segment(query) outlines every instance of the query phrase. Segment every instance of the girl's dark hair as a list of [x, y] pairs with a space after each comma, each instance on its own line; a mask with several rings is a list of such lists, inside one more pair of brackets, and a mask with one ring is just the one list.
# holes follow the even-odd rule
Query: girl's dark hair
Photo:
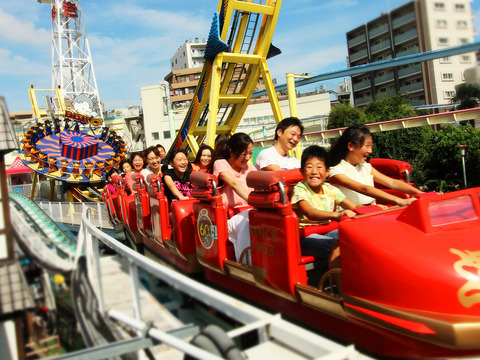
[[217, 145], [216, 150], [215, 160], [218, 159], [230, 159], [230, 150], [232, 151], [235, 159], [239, 157], [246, 149], [248, 145], [253, 143], [253, 140], [247, 134], [243, 133], [237, 133], [225, 141], [223, 141]]
[[362, 146], [367, 136], [371, 134], [367, 126], [360, 124], [356, 124], [347, 128], [333, 146], [330, 150], [331, 166], [337, 165], [341, 160], [345, 158], [348, 153], [348, 144], [353, 143], [357, 147]]
[[156, 156], [160, 157], [160, 153], [157, 147], [155, 146], [149, 146], [143, 153], [143, 157], [144, 161], [146, 161], [148, 157], [148, 153], [149, 155], [152, 151]]
[[136, 156], [137, 156], [141, 157], [144, 163], [143, 166], [144, 169], [146, 165], [146, 161], [144, 157], [142, 152], [133, 152], [130, 154], [130, 158], [129, 161], [133, 169], [133, 161]]
[[[173, 163], [173, 161], [175, 157], [178, 153], [183, 153], [187, 158], [188, 160], [188, 154], [186, 150], [181, 148], [177, 149], [176, 149], [170, 152], [168, 158], [168, 164]], [[192, 169], [190, 162], [188, 162], [187, 171], [186, 171], [188, 174], [191, 173]]]
[[118, 175], [118, 172], [114, 169], [112, 169], [108, 171], [107, 174], [107, 179], [110, 175], [110, 177], [114, 175]]
[[302, 154], [301, 161], [301, 168], [302, 172], [305, 169], [306, 163], [309, 159], [313, 158], [317, 158], [323, 161], [327, 169], [330, 167], [330, 156], [328, 152], [323, 148], [319, 146], [315, 145], [312, 145], [305, 149]]
[[195, 158], [193, 162], [191, 163], [198, 165], [200, 164], [200, 159], [204, 150], [206, 150], [206, 149], [210, 151], [212, 158], [209, 166], [206, 171], [210, 173], [213, 167], [214, 153], [214, 151], [212, 147], [206, 144], [202, 144], [199, 148], [199, 149]]
[[127, 159], [123, 160], [122, 160], [119, 165], [119, 169], [123, 172], [123, 165], [126, 163], [128, 163], [133, 169], [132, 165], [131, 160]]

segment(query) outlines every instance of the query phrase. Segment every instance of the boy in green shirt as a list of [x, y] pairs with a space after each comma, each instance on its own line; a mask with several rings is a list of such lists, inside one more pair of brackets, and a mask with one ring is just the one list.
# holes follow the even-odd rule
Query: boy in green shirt
[[[300, 182], [295, 186], [293, 196], [291, 201], [298, 216], [300, 223], [300, 227], [316, 224], [327, 224], [332, 220], [339, 221], [342, 216], [354, 217], [356, 215], [353, 211], [349, 210], [357, 207], [358, 205], [349, 200], [335, 187], [324, 181], [328, 178], [329, 170], [329, 155], [326, 150], [318, 146], [314, 145], [309, 147], [303, 152], [301, 160], [301, 171], [305, 180]], [[301, 240], [302, 255], [316, 256], [322, 259], [329, 259], [330, 267], [335, 266], [331, 263], [339, 256], [338, 239], [338, 229], [324, 234], [312, 234], [302, 239]], [[339, 211], [335, 210], [339, 206], [347, 210]]]

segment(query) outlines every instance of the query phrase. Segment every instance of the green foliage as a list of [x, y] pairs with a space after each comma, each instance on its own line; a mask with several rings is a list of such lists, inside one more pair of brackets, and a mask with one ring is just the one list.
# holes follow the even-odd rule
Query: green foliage
[[367, 121], [364, 111], [360, 108], [356, 108], [351, 106], [349, 102], [342, 102], [331, 109], [328, 119], [327, 129], [334, 129], [343, 127], [347, 127], [356, 124], [365, 124]]
[[408, 100], [404, 94], [400, 93], [390, 96], [385, 96], [372, 100], [367, 106], [364, 113], [366, 114], [368, 123], [379, 122], [397, 119], [417, 116], [416, 112], [411, 106]]
[[477, 84], [470, 84], [464, 83], [456, 86], [456, 95], [451, 99], [451, 103], [455, 103], [459, 102], [460, 103], [456, 108], [457, 110], [477, 107], [479, 105], [480, 93], [480, 86]]
[[464, 126], [456, 127], [452, 125], [442, 126], [438, 131], [431, 133], [424, 146], [429, 151], [424, 166], [424, 172], [426, 180], [424, 184], [429, 190], [435, 190], [439, 191], [439, 187], [443, 187], [444, 191], [448, 191], [464, 187], [462, 161], [457, 145], [468, 145], [465, 158], [468, 187], [473, 187], [480, 186], [480, 130], [475, 129], [471, 126]]

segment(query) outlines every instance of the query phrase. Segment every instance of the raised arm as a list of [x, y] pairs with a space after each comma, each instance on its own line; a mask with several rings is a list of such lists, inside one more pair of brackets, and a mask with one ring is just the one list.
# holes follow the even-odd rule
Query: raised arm
[[236, 180], [234, 176], [228, 172], [224, 171], [218, 175], [219, 180], [223, 181], [226, 185], [230, 186], [240, 197], [246, 201], [248, 201], [248, 197], [249, 193], [245, 188], [242, 183]]
[[[403, 199], [385, 192], [372, 186], [366, 185], [356, 181], [343, 174], [338, 174], [329, 178], [330, 183], [334, 185], [340, 185], [362, 194], [397, 205], [407, 205], [417, 199], [411, 198], [407, 199]], [[374, 170], [372, 167], [372, 176]], [[375, 170], [377, 174], [379, 172]], [[375, 174], [374, 177], [375, 180]]]
[[373, 167], [371, 172], [376, 182], [381, 184], [391, 189], [414, 195], [422, 193], [422, 191], [412, 186], [407, 183], [387, 176], [378, 171]]

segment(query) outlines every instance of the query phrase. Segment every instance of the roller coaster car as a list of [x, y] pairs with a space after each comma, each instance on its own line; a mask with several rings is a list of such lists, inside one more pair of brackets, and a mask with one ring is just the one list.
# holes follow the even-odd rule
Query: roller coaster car
[[[128, 195], [126, 189], [124, 180], [121, 176], [117, 176], [113, 181], [117, 192], [120, 206], [121, 216], [125, 225], [130, 231], [132, 234], [138, 231], [136, 212], [135, 199], [134, 194]], [[144, 177], [139, 174], [135, 175]]]
[[[270, 306], [311, 326], [316, 327], [382, 356], [425, 358], [455, 357], [480, 355], [480, 253], [477, 242], [480, 237], [480, 187], [446, 194], [422, 194], [409, 207], [393, 207], [385, 211], [377, 211], [377, 207], [358, 208], [356, 218], [326, 225], [310, 226], [299, 230], [298, 219], [289, 200], [294, 185], [303, 178], [298, 170], [274, 172], [251, 172], [247, 178], [247, 184], [255, 189], [249, 196], [249, 205], [253, 207], [249, 214], [251, 264], [244, 265], [234, 257], [227, 230], [228, 212], [216, 190], [217, 178], [213, 175], [193, 172], [190, 180], [195, 186], [192, 199], [173, 203], [171, 221], [160, 179], [152, 180], [147, 190], [149, 195], [152, 229], [159, 245], [159, 255], [190, 272], [193, 266], [203, 266], [205, 278], [229, 290], [238, 292], [265, 305]], [[301, 256], [300, 239], [312, 232], [328, 232], [338, 225], [341, 256], [341, 269], [316, 268], [317, 258]], [[310, 274], [320, 272], [319, 285], [311, 283]], [[170, 220], [173, 235], [166, 230]]]
[[[145, 246], [147, 254], [151, 254], [165, 258], [187, 273], [193, 273], [201, 271], [202, 269], [196, 258], [195, 251], [195, 246], [193, 234], [195, 230], [193, 220], [193, 205], [197, 200], [191, 199], [173, 202], [170, 206], [164, 192], [161, 175], [156, 175], [150, 174], [149, 179], [150, 185], [145, 189], [138, 184], [138, 177], [136, 180], [137, 193], [135, 194], [137, 205], [137, 219], [139, 230], [144, 236], [143, 242]], [[181, 231], [176, 231], [176, 229], [181, 229]]]
[[110, 222], [114, 226], [122, 222], [121, 212], [118, 195], [118, 191], [112, 194], [108, 189], [109, 188], [105, 186], [102, 193], [102, 197], [105, 203]]
[[480, 261], [479, 241], [480, 237], [480, 187], [440, 195], [428, 196], [419, 199], [407, 207], [341, 223], [339, 232], [342, 261], [342, 283], [345, 312], [350, 321], [391, 331], [451, 349], [453, 354], [458, 354], [454, 350], [472, 350], [477, 356], [480, 352]]

